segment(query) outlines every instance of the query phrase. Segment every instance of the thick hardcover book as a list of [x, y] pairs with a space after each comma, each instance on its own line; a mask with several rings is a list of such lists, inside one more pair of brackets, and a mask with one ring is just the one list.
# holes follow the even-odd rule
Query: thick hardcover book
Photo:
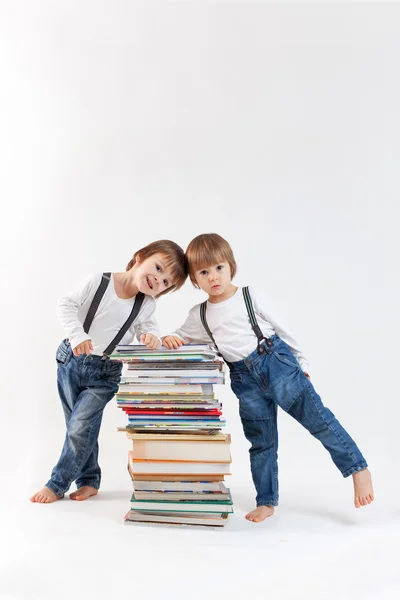
[[[203, 440], [209, 441], [210, 439], [213, 441], [220, 441], [228, 443], [232, 442], [230, 434], [217, 433], [210, 435], [209, 433], [204, 435], [198, 434], [182, 433], [184, 434], [165, 434], [161, 437], [163, 442], [177, 440], [195, 441], [197, 442]], [[160, 440], [158, 433], [138, 433], [130, 431], [129, 429], [124, 428], [119, 431], [125, 431], [128, 439], [145, 441], [148, 440]]]
[[172, 513], [151, 513], [142, 511], [130, 510], [125, 517], [125, 523], [128, 524], [142, 523], [151, 524], [165, 524], [185, 526], [189, 526], [222, 527], [226, 525], [228, 516], [226, 513], [191, 513], [187, 512], [183, 513], [176, 512]]
[[168, 491], [164, 492], [158, 491], [138, 491], [134, 490], [134, 496], [136, 500], [168, 501], [173, 501], [177, 502], [184, 501], [200, 501], [209, 500], [211, 501], [226, 500], [228, 493], [216, 492], [207, 492], [185, 491], [175, 492], [177, 491]]
[[188, 501], [172, 502], [162, 501], [158, 502], [149, 500], [136, 500], [133, 494], [131, 498], [131, 509], [152, 512], [167, 512], [174, 511], [183, 512], [187, 511], [192, 512], [206, 512], [229, 513], [233, 513], [232, 499], [229, 493], [227, 500], [219, 501]]
[[213, 482], [207, 481], [183, 481], [139, 480], [135, 480], [132, 482], [135, 495], [136, 497], [139, 492], [158, 492], [162, 493], [169, 492], [177, 493], [186, 492], [198, 492], [202, 493], [207, 492], [214, 492], [227, 494], [229, 490], [222, 481], [217, 481]]
[[128, 463], [128, 471], [134, 486], [135, 486], [137, 482], [161, 482], [161, 484], [169, 485], [172, 483], [178, 483], [183, 485], [200, 483], [202, 484], [206, 483], [210, 484], [218, 484], [225, 480], [225, 476], [222, 474], [214, 474], [205, 476], [197, 474], [173, 474], [169, 473], [165, 474], [132, 474], [130, 466]]
[[230, 449], [230, 436], [226, 436], [226, 439], [222, 441], [210, 438], [205, 440], [166, 440], [163, 435], [162, 439], [145, 440], [137, 439], [132, 439], [133, 447], [129, 457], [138, 460], [178, 460], [206, 462], [206, 461], [221, 462], [231, 462]]
[[130, 469], [133, 474], [193, 474], [201, 475], [203, 479], [207, 479], [202, 475], [215, 474], [230, 474], [230, 462], [208, 462], [182, 461], [138, 460], [133, 459], [130, 452], [129, 461]]

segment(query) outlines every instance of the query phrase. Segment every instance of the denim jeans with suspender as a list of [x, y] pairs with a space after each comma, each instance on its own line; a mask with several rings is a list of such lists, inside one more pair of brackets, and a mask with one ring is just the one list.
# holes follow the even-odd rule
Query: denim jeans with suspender
[[[366, 468], [367, 464], [356, 444], [329, 409], [323, 405], [311, 382], [304, 374], [297, 360], [287, 344], [276, 335], [266, 339], [262, 334], [255, 317], [248, 288], [242, 288], [251, 324], [258, 339], [257, 348], [245, 359], [228, 364], [230, 370], [231, 386], [239, 401], [239, 411], [245, 436], [251, 444], [250, 451], [250, 462], [253, 481], [257, 492], [256, 501], [257, 506], [277, 506], [279, 501], [277, 452], [278, 448], [277, 411], [278, 406], [302, 424], [328, 451], [333, 461], [344, 477]], [[215, 344], [205, 319], [206, 303], [202, 303], [200, 311], [203, 324]]]
[[[101, 356], [83, 354], [75, 356], [68, 340], [63, 340], [56, 352], [57, 370], [57, 385], [64, 413], [67, 430], [60, 458], [53, 470], [50, 479], [45, 485], [61, 498], [75, 480], [77, 488], [87, 485], [97, 489], [100, 487], [101, 471], [98, 462], [98, 437], [104, 408], [117, 392], [122, 370], [122, 363], [108, 358], [137, 316], [140, 310], [144, 296], [140, 292], [136, 297], [131, 313], [124, 325]], [[110, 273], [104, 273], [99, 287], [94, 297], [82, 328], [87, 334], [110, 279]]]

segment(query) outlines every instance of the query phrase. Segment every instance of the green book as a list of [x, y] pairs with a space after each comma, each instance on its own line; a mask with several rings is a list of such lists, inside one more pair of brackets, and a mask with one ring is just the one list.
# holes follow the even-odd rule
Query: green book
[[193, 501], [187, 500], [175, 502], [175, 501], [136, 500], [133, 493], [131, 499], [131, 510], [140, 510], [150, 512], [201, 512], [234, 513], [233, 508], [231, 495], [229, 492], [227, 500], [213, 501]]

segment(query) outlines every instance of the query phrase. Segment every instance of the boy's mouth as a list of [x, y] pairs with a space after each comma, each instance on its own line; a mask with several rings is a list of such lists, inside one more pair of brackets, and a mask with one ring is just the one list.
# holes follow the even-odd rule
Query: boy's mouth
[[146, 276], [146, 280], [147, 284], [150, 289], [153, 289], [153, 286], [148, 276]]

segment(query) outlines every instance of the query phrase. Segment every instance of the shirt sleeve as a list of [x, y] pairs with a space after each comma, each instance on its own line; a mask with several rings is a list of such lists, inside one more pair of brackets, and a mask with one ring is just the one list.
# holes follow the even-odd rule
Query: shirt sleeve
[[137, 339], [140, 344], [140, 335], [148, 333], [155, 335], [160, 341], [161, 346], [161, 337], [159, 329], [157, 322], [155, 318], [156, 302], [153, 298], [146, 296], [141, 310], [138, 317], [132, 326]]
[[196, 343], [199, 344], [208, 344], [212, 343], [200, 320], [200, 306], [197, 305], [190, 310], [187, 318], [183, 325], [175, 331], [167, 334], [178, 337], [186, 344]]
[[64, 330], [66, 337], [68, 338], [73, 349], [82, 342], [91, 339], [89, 335], [84, 332], [83, 325], [78, 318], [78, 312], [82, 305], [87, 301], [89, 297], [94, 295], [95, 291], [99, 285], [102, 275], [95, 275], [91, 274], [80, 285], [70, 291], [64, 296], [59, 299], [57, 307], [57, 312], [59, 320]]
[[255, 295], [253, 288], [250, 288], [250, 294], [252, 299], [255, 312], [257, 314], [270, 323], [278, 336], [288, 345], [299, 363], [303, 371], [309, 373], [309, 363], [300, 346], [293, 336], [281, 325], [264, 310], [265, 302], [261, 300], [263, 302], [263, 306], [261, 306]]

